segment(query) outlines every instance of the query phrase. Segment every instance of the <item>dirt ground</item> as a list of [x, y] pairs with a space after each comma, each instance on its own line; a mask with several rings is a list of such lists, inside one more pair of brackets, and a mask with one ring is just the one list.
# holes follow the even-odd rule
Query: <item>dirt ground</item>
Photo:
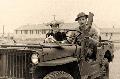
[[110, 68], [109, 66], [110, 70], [110, 79], [120, 79], [120, 47], [116, 46], [118, 47], [115, 46], [114, 57], [113, 63], [112, 61], [110, 64]]

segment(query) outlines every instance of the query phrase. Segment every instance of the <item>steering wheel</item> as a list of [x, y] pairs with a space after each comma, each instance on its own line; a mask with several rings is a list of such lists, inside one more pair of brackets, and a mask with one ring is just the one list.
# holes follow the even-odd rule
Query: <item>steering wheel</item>
[[77, 31], [79, 33], [76, 37], [75, 35], [74, 44], [76, 44], [81, 45], [80, 41], [78, 39], [79, 35], [80, 37], [82, 33], [83, 32]]
[[[83, 33], [81, 31], [73, 30], [68, 30], [66, 33], [70, 31], [74, 31], [78, 32], [78, 35], [74, 37], [72, 36], [73, 37], [67, 36], [65, 37], [68, 37], [71, 39], [74, 39], [73, 43], [75, 44], [79, 42], [78, 39], [78, 37]], [[66, 39], [68, 43], [72, 44], [71, 43], [68, 39]]]

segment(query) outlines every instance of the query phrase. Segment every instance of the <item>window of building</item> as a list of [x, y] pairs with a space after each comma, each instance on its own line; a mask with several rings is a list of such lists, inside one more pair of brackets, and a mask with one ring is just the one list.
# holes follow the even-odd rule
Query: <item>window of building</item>
[[21, 33], [22, 35], [22, 31], [21, 29]]
[[106, 33], [106, 36], [108, 36], [108, 33]]
[[39, 35], [39, 31], [38, 29], [38, 33]]
[[33, 30], [30, 30], [30, 34], [33, 34]]
[[42, 31], [42, 34], [46, 34], [46, 30], [44, 28]]
[[32, 35], [34, 33], [32, 29], [31, 32]]
[[113, 36], [113, 33], [111, 33], [111, 36]]
[[24, 34], [28, 34], [28, 30], [24, 30]]
[[30, 29], [30, 33], [31, 35], [31, 31]]
[[64, 29], [64, 33], [66, 30], [67, 29]]
[[16, 30], [16, 35], [18, 31], [19, 30]]
[[39, 34], [39, 30], [36, 30], [36, 34]]
[[36, 30], [36, 35], [38, 33], [36, 29], [35, 32]]

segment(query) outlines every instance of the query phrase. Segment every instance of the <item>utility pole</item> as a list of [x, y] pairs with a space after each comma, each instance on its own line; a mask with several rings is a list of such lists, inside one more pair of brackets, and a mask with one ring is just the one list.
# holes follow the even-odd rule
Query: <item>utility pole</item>
[[4, 38], [4, 24], [3, 27], [3, 33], [2, 37]]
[[113, 26], [113, 30], [115, 28], [114, 24]]
[[55, 22], [56, 19], [56, 15], [53, 15], [54, 19]]
[[4, 34], [4, 24], [3, 26], [3, 36]]

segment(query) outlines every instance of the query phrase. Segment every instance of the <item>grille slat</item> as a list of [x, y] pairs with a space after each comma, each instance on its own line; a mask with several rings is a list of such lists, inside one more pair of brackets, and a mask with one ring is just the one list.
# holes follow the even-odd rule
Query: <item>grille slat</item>
[[21, 77], [23, 77], [23, 64], [24, 66], [23, 59], [24, 61], [23, 54], [21, 58], [22, 58], [21, 64], [22, 63], [21, 65], [22, 69], [21, 68], [22, 72]]
[[19, 62], [18, 63], [18, 78], [20, 78], [20, 55], [19, 53], [18, 58]]
[[[12, 73], [13, 71], [13, 79], [15, 75], [14, 74], [15, 73], [14, 69], [15, 67], [14, 66], [16, 65], [13, 65], [12, 70], [13, 68]], [[16, 64], [14, 62], [15, 62], [14, 57], [14, 53], [12, 53], [13, 61], [13, 64]]]
[[9, 64], [7, 65], [11, 65], [9, 67], [9, 75], [10, 73], [9, 77], [11, 77], [11, 71], [12, 67], [11, 69], [12, 62], [11, 58], [11, 54], [10, 52], [9, 59]]
[[[6, 67], [5, 72], [5, 76], [7, 79], [8, 75], [7, 76], [8, 68], [8, 53], [6, 53], [6, 62], [5, 69]], [[4, 55], [5, 55], [5, 54], [4, 53]]]
[[17, 53], [15, 56], [16, 60], [16, 65], [15, 63], [16, 67], [16, 78], [17, 76]]
[[[26, 56], [26, 52], [25, 55], [25, 63], [24, 68], [25, 66], [25, 71], [27, 71], [26, 66], [26, 58], [27, 60]], [[26, 74], [25, 72], [25, 76], [26, 78]]]

